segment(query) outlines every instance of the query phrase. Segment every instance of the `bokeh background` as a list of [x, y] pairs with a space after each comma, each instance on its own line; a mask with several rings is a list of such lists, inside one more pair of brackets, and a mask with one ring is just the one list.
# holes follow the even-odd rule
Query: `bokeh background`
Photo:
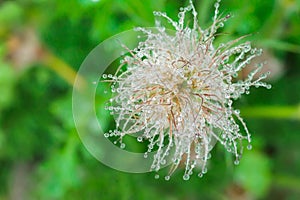
[[[168, 182], [163, 179], [154, 180], [154, 173], [136, 174], [129, 174], [110, 169], [93, 158], [83, 146], [77, 134], [72, 115], [72, 86], [76, 73], [87, 54], [103, 40], [120, 32], [139, 26], [154, 26], [153, 11], [166, 11], [172, 18], [176, 19], [179, 8], [188, 4], [187, 0], [72, 0], [68, 1], [50, 0], [17, 0], [0, 2], [0, 186], [0, 199], [109, 199], [127, 200], [132, 199], [162, 199], [166, 200], [187, 199], [230, 199], [234, 200], [251, 199], [284, 199], [295, 200], [300, 199], [300, 0], [248, 0], [244, 1], [230, 0], [222, 0], [220, 11], [225, 14], [231, 13], [232, 17], [221, 31], [229, 34], [217, 39], [224, 41], [251, 33], [250, 39], [253, 45], [264, 49], [264, 54], [259, 61], [267, 61], [266, 69], [272, 72], [268, 80], [273, 85], [271, 90], [260, 88], [251, 90], [251, 94], [243, 96], [235, 105], [241, 112], [253, 135], [253, 149], [245, 152], [239, 166], [234, 166], [231, 155], [219, 144], [213, 150], [208, 172], [202, 179], [195, 175], [188, 181], [182, 181], [183, 172], [179, 169]], [[195, 5], [199, 13], [200, 26], [208, 27], [214, 11], [212, 0], [195, 0]], [[112, 120], [104, 120], [106, 130], [113, 128]], [[245, 69], [240, 78], [251, 69], [251, 65]], [[103, 103], [101, 94], [96, 102]]]

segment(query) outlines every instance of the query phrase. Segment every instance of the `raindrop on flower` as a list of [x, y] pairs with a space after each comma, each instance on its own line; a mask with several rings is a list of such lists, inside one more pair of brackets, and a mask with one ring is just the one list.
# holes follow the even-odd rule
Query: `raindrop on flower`
[[126, 143], [121, 143], [120, 146], [121, 149], [124, 149], [126, 145], [124, 144]]
[[248, 144], [247, 147], [248, 150], [251, 150], [252, 149], [252, 145], [250, 144]]
[[143, 138], [142, 137], [138, 137], [137, 140], [138, 142], [142, 142], [143, 140]]
[[184, 174], [183, 179], [184, 180], [189, 180], [190, 176], [188, 174]]

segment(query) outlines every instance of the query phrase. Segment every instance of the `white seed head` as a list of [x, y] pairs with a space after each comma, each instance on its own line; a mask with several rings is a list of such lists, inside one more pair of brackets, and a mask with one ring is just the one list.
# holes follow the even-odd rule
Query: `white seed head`
[[[102, 77], [112, 79], [112, 90], [115, 94], [108, 106], [109, 110], [113, 110], [118, 130], [113, 132], [122, 138], [126, 135], [138, 135], [138, 142], [149, 141], [148, 152], [156, 150], [151, 169], [157, 171], [165, 164], [170, 155], [173, 163], [168, 176], [172, 174], [182, 161], [185, 165], [184, 179], [188, 180], [195, 166], [201, 167], [200, 177], [207, 172], [207, 160], [211, 157], [210, 153], [216, 141], [223, 145], [226, 150], [234, 154], [237, 164], [242, 152], [242, 140], [246, 139], [250, 144], [250, 134], [243, 120], [240, 116], [240, 112], [232, 107], [233, 100], [237, 99], [243, 94], [248, 93], [251, 86], [270, 88], [269, 84], [260, 81], [266, 77], [266, 74], [255, 80], [252, 79], [262, 66], [258, 64], [258, 68], [251, 72], [245, 80], [237, 80], [238, 73], [255, 57], [261, 54], [261, 50], [251, 47], [250, 42], [239, 43], [243, 37], [215, 46], [213, 42], [219, 27], [223, 27], [225, 22], [230, 16], [221, 17], [218, 15], [219, 1], [215, 4], [215, 14], [212, 25], [203, 31], [199, 26], [197, 20], [197, 13], [191, 1], [190, 6], [180, 9], [178, 21], [174, 21], [164, 13], [154, 12], [155, 16], [166, 19], [175, 29], [176, 34], [168, 34], [166, 29], [157, 21], [157, 32], [152, 32], [145, 28], [137, 28], [136, 31], [141, 31], [147, 35], [146, 40], [139, 43], [138, 47], [131, 51], [131, 55], [124, 58], [122, 64], [127, 64], [127, 71], [119, 72], [115, 77], [107, 76]], [[192, 27], [185, 25], [186, 12], [192, 12], [194, 22]]]

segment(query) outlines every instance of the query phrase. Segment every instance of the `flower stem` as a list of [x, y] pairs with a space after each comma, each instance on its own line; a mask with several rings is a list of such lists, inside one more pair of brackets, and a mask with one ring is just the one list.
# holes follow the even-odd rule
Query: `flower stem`
[[[43, 60], [42, 60], [45, 65], [51, 69], [56, 73], [70, 85], [72, 86], [76, 78], [76, 71], [70, 66], [62, 60], [57, 57], [54, 55], [48, 52], [46, 52], [43, 57]], [[74, 85], [75, 89], [79, 89], [85, 86], [85, 81], [81, 77], [77, 77], [81, 79], [80, 84], [81, 85]]]
[[295, 119], [300, 120], [300, 105], [298, 106], [259, 106], [243, 108], [242, 107], [241, 111], [245, 117], [252, 118], [263, 118], [282, 119]]

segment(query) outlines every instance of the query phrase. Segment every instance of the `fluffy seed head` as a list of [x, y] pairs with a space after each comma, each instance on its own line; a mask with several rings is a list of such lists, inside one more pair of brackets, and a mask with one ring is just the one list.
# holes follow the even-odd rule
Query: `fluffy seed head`
[[[127, 68], [126, 72], [119, 72], [114, 76], [108, 77], [112, 83], [112, 91], [115, 95], [110, 101], [111, 105], [106, 108], [113, 111], [116, 123], [116, 130], [111, 135], [123, 137], [127, 135], [137, 135], [137, 141], [141, 142], [145, 140], [149, 141], [148, 150], [145, 155], [149, 152], [156, 150], [151, 169], [157, 171], [166, 163], [168, 159], [172, 159], [172, 166], [166, 179], [167, 181], [181, 162], [185, 165], [184, 179], [188, 180], [195, 167], [200, 167], [200, 178], [207, 170], [207, 162], [211, 156], [210, 152], [217, 141], [228, 151], [233, 153], [237, 165], [243, 149], [242, 140], [251, 141], [250, 134], [239, 112], [232, 107], [233, 100], [237, 99], [244, 93], [248, 94], [250, 86], [271, 88], [268, 84], [260, 81], [268, 75], [264, 74], [254, 81], [253, 76], [262, 68], [261, 64], [243, 80], [238, 80], [238, 73], [255, 57], [262, 53], [260, 49], [252, 48], [249, 42], [240, 43], [244, 37], [215, 46], [213, 42], [217, 34], [218, 28], [223, 27], [225, 22], [230, 16], [218, 16], [219, 0], [215, 5], [215, 13], [212, 25], [206, 29], [199, 27], [197, 20], [197, 14], [191, 0], [189, 6], [181, 9], [178, 16], [180, 20], [174, 21], [164, 13], [154, 12], [158, 19], [164, 18], [174, 27], [175, 33], [170, 33], [161, 25], [159, 20], [156, 21], [157, 32], [144, 28], [136, 28], [147, 35], [146, 41], [140, 42], [136, 49], [130, 51], [131, 55], [124, 58], [122, 64], [126, 64]], [[186, 25], [185, 19], [188, 12], [192, 12], [193, 20], [192, 28]], [[125, 147], [121, 139], [121, 147]], [[252, 148], [249, 143], [248, 148]]]

